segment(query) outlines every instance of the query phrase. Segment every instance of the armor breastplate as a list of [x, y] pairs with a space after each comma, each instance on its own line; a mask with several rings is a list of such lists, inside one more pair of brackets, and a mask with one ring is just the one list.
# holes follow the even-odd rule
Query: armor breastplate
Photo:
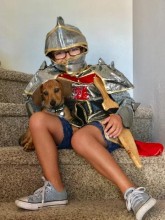
[[102, 96], [99, 91], [94, 84], [94, 77], [100, 77], [104, 85], [106, 90], [109, 95], [120, 92], [125, 91], [133, 87], [133, 85], [127, 80], [123, 74], [114, 68], [113, 69], [109, 66], [103, 63], [99, 64], [95, 66], [90, 66], [85, 70], [74, 76], [71, 76], [66, 73], [60, 71], [53, 66], [47, 67], [44, 62], [40, 69], [35, 75], [31, 81], [26, 88], [24, 93], [27, 97], [27, 102], [30, 102], [28, 97], [32, 97], [35, 104], [41, 103], [37, 99], [37, 92], [41, 84], [51, 79], [58, 79], [64, 81], [64, 90], [68, 88], [70, 89], [66, 96], [68, 106], [73, 113], [74, 116], [82, 122], [77, 126], [81, 126], [87, 123], [94, 121], [98, 121], [103, 119], [109, 115], [109, 112], [105, 111], [102, 106]]
[[96, 120], [101, 120], [107, 116], [108, 114], [103, 110], [102, 105], [102, 97], [100, 93], [93, 83], [94, 78], [96, 74], [92, 72], [92, 74], [90, 71], [90, 73], [79, 75], [79, 77], [74, 76], [74, 77], [67, 74], [61, 74], [57, 77], [60, 79], [61, 78], [70, 81], [71, 85], [71, 94], [67, 97], [68, 106], [72, 106], [71, 111], [72, 109], [72, 114], [78, 119], [80, 126], [82, 126], [87, 123], [89, 123]]
[[93, 83], [94, 79], [95, 75], [96, 76], [95, 72], [91, 72], [91, 69], [90, 72], [88, 72], [84, 73], [86, 74], [78, 75], [78, 77], [74, 76], [70, 76], [67, 74], [63, 73], [59, 75], [58, 76], [59, 79], [65, 79], [65, 80], [70, 82], [71, 86], [71, 91], [70, 98], [75, 100], [78, 101], [94, 101], [102, 99], [102, 97], [100, 93]]
[[68, 96], [69, 106], [71, 102], [73, 114], [81, 121], [82, 121], [82, 125], [89, 123], [93, 121], [98, 121], [102, 120], [109, 115], [109, 112], [105, 111], [102, 106], [102, 96], [99, 91], [94, 84], [94, 77], [99, 76], [102, 80], [107, 91], [107, 93], [112, 94], [118, 92], [124, 91], [129, 89], [132, 88], [132, 84], [124, 77], [124, 75], [115, 69], [112, 70], [110, 67], [105, 64], [101, 64], [103, 65], [98, 65], [89, 67], [89, 68], [76, 76], [71, 76], [67, 74], [63, 73], [57, 76], [60, 78], [67, 80], [71, 83], [71, 93], [69, 97]]

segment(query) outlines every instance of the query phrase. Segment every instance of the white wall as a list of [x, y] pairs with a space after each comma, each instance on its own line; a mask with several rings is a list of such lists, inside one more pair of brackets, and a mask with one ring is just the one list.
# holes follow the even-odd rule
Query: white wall
[[114, 59], [117, 68], [124, 73], [132, 81], [132, 19], [132, 0], [111, 0], [93, 1], [85, 0], [81, 1], [75, 0], [14, 0], [0, 0], [0, 60], [3, 67], [28, 73], [35, 73], [39, 67], [43, 60], [45, 60], [44, 49], [45, 36], [56, 24], [56, 17], [61, 16], [64, 18], [65, 22], [79, 27], [87, 38], [89, 45], [89, 53], [87, 57], [88, 63], [95, 64], [101, 56], [108, 64]]
[[139, 101], [143, 104], [151, 105], [153, 110], [154, 119], [153, 126], [153, 141], [157, 141], [163, 143], [165, 146], [165, 81], [165, 0], [133, 0], [133, 27], [134, 50], [133, 57], [134, 55], [134, 60], [133, 64], [134, 68], [134, 82], [135, 86], [134, 95], [135, 99]]

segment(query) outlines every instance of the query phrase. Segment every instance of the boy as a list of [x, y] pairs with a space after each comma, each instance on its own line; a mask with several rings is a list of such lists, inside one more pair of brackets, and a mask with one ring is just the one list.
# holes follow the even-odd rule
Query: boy
[[[44, 206], [64, 204], [68, 203], [67, 194], [61, 179], [58, 163], [58, 149], [67, 148], [73, 148], [76, 152], [87, 160], [98, 172], [118, 186], [124, 197], [128, 211], [133, 210], [137, 220], [142, 219], [145, 214], [155, 205], [156, 200], [146, 193], [143, 187], [136, 188], [134, 184], [127, 177], [112, 157], [110, 152], [120, 147], [114, 140], [120, 135], [123, 127], [130, 128], [133, 120], [133, 114], [136, 105], [133, 99], [129, 95], [127, 90], [133, 87], [126, 77], [113, 67], [107, 66], [101, 59], [99, 64], [94, 66], [88, 66], [85, 61], [85, 57], [88, 50], [88, 46], [85, 38], [78, 28], [70, 25], [66, 25], [61, 17], [58, 17], [56, 27], [47, 34], [45, 48], [45, 54], [52, 60], [52, 65], [47, 67], [45, 63], [34, 77], [25, 90], [27, 97], [27, 108], [31, 115], [29, 124], [37, 156], [43, 171], [45, 179], [44, 186], [31, 195], [27, 197], [16, 200], [16, 205], [24, 209], [35, 210]], [[57, 78], [69, 88], [66, 96], [66, 100], [74, 118], [70, 123], [63, 118], [53, 116], [44, 112], [36, 112], [37, 109], [34, 102], [34, 95], [36, 90], [43, 82], [53, 78]], [[119, 104], [119, 109], [106, 110], [102, 107], [103, 97], [94, 82], [100, 78], [109, 96]], [[70, 124], [80, 128], [74, 134]]]

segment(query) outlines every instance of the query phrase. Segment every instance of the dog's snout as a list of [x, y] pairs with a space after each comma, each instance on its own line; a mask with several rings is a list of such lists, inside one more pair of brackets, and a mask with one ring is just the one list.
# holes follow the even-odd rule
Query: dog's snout
[[56, 101], [55, 100], [51, 100], [50, 103], [51, 106], [55, 106], [56, 105]]

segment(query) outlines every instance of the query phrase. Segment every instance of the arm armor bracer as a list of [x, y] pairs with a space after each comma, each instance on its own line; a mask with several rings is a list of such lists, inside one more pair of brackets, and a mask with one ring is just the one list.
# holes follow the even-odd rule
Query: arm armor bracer
[[111, 94], [112, 98], [119, 104], [119, 108], [116, 113], [116, 114], [120, 115], [122, 119], [123, 125], [126, 128], [130, 128], [132, 125], [134, 116], [134, 112], [135, 112], [139, 104], [140, 103], [134, 103], [136, 102], [132, 99], [127, 91], [124, 92]]

